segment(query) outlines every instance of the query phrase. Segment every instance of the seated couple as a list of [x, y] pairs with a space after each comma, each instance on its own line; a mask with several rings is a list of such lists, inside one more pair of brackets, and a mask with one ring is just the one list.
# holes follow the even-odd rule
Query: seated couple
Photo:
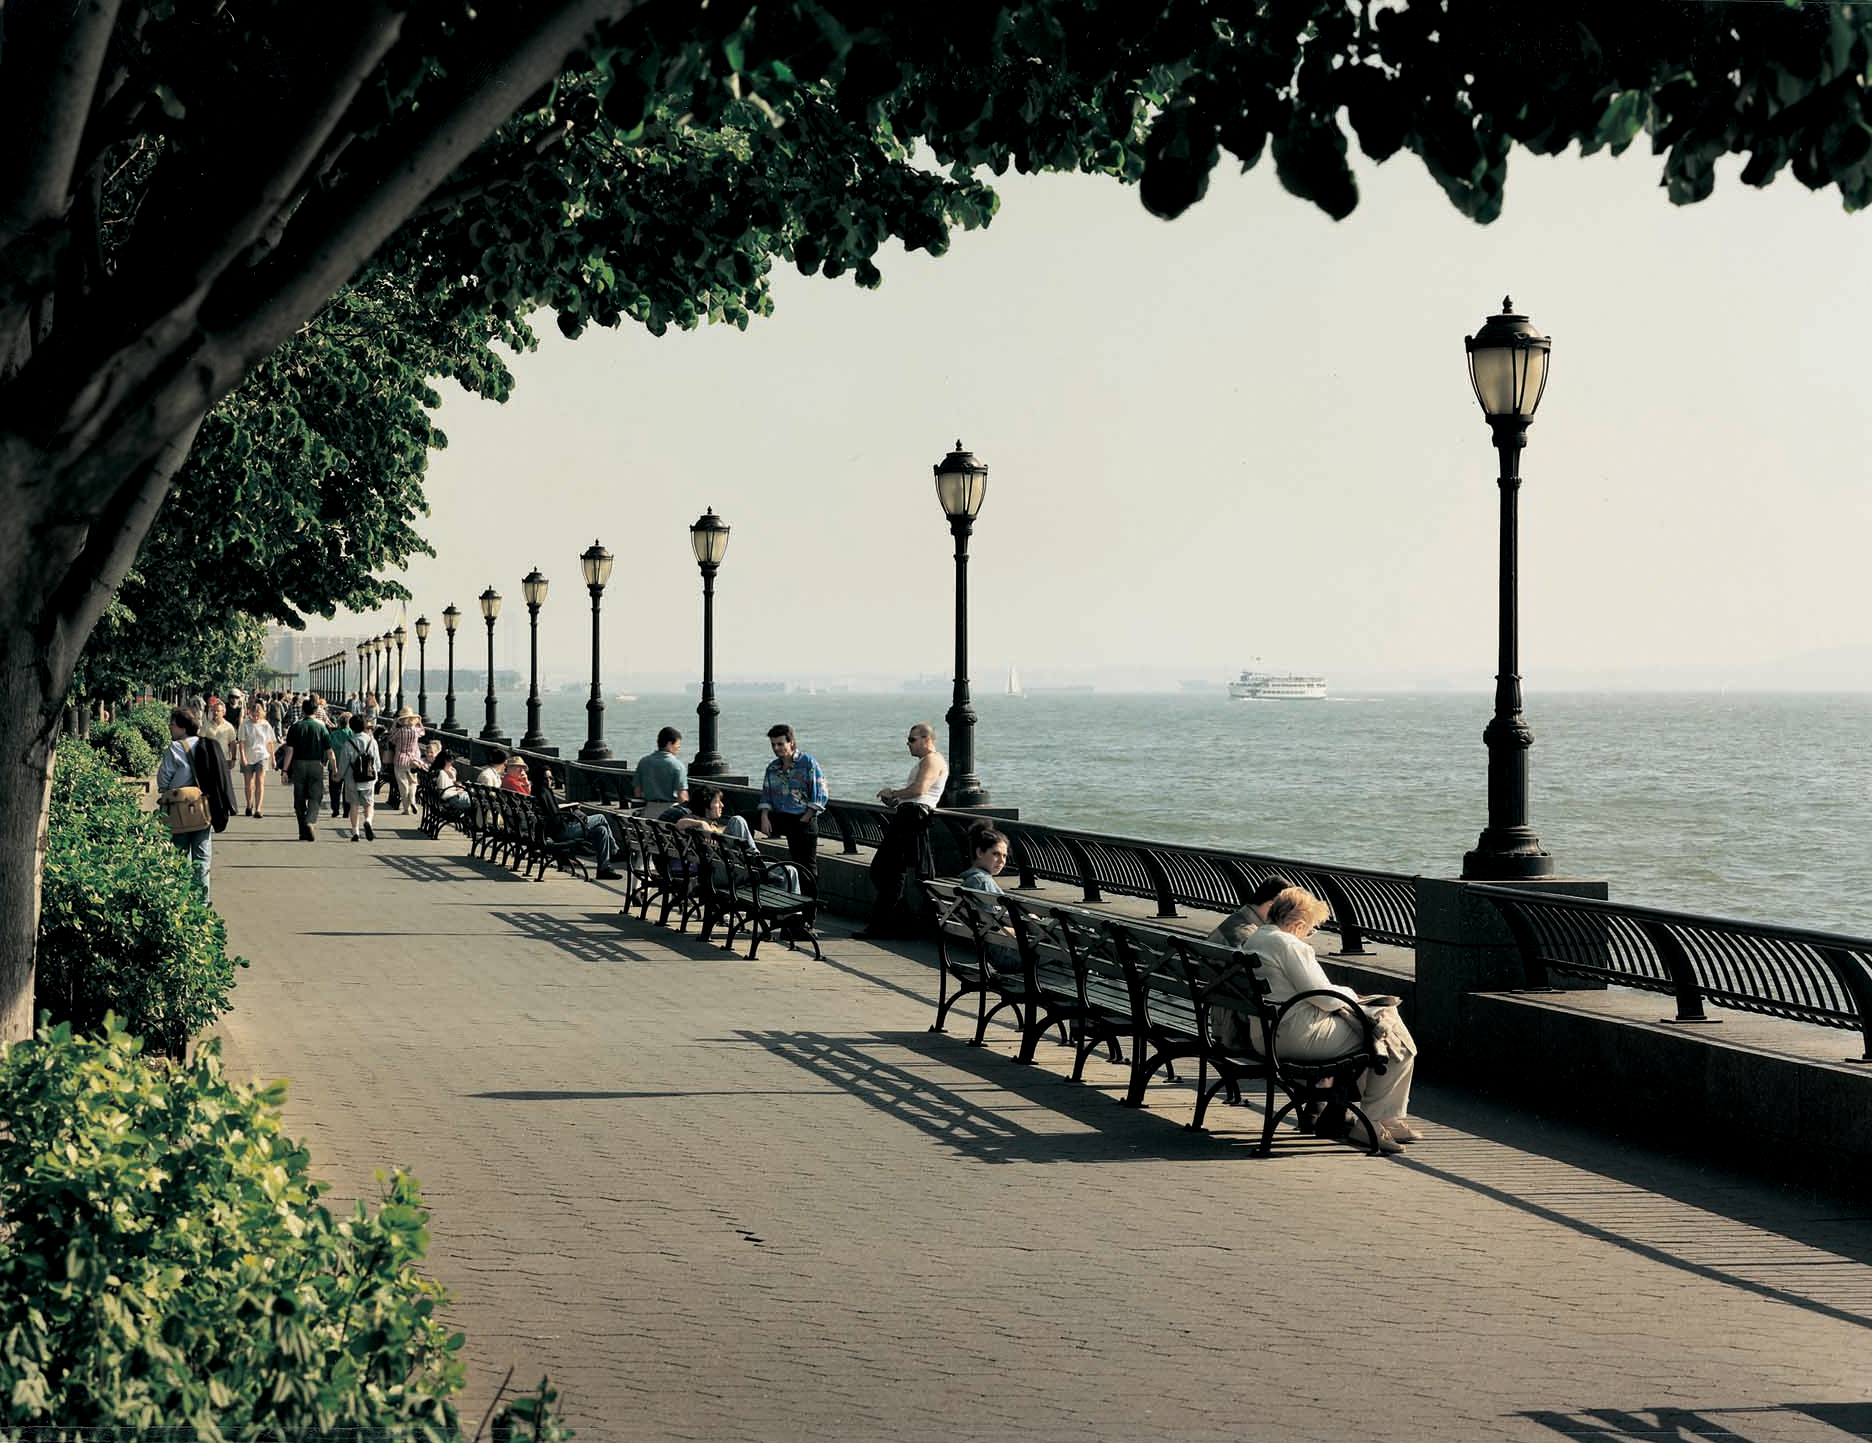
[[[1395, 997], [1365, 997], [1328, 979], [1307, 939], [1331, 911], [1324, 901], [1278, 877], [1260, 884], [1245, 906], [1214, 929], [1206, 941], [1257, 957], [1270, 988], [1269, 1001], [1278, 1008], [1303, 993], [1320, 992], [1288, 1010], [1278, 1023], [1277, 1054], [1296, 1061], [1324, 1061], [1359, 1046], [1365, 1035], [1363, 1027], [1348, 1014], [1362, 1006], [1372, 1017], [1385, 1071], [1362, 1071], [1357, 1084], [1357, 1098], [1377, 1132], [1371, 1139], [1337, 1107], [1319, 1121], [1320, 1133], [1343, 1136], [1356, 1146], [1372, 1143], [1379, 1152], [1392, 1153], [1424, 1136], [1407, 1118], [1416, 1046], [1397, 1011]], [[1217, 1040], [1224, 1048], [1239, 1043], [1235, 1011], [1212, 1007], [1211, 1020]], [[1252, 1042], [1258, 1049], [1263, 1040], [1256, 1021]]]
[[[746, 819], [738, 814], [724, 817], [725, 796], [719, 789], [702, 782], [691, 782], [688, 788], [688, 801], [672, 803], [659, 812], [655, 820], [672, 825], [681, 830], [704, 830], [742, 844], [750, 850], [756, 850], [754, 837]], [[801, 893], [798, 869], [790, 864], [762, 860], [760, 867], [763, 881], [797, 895]]]

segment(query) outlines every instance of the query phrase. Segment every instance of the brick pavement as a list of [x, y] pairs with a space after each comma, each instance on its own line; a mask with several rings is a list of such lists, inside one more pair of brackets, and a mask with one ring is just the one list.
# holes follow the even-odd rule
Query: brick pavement
[[1094, 1063], [1087, 1086], [1066, 1081], [1063, 1048], [1019, 1068], [1004, 1036], [980, 1051], [931, 1033], [934, 950], [830, 940], [825, 964], [775, 946], [754, 963], [618, 916], [614, 889], [567, 878], [528, 883], [387, 819], [376, 845], [291, 841], [292, 822], [237, 820], [216, 846], [215, 891], [238, 951], [252, 960], [221, 1029], [232, 1074], [291, 1079], [288, 1120], [340, 1197], [369, 1193], [374, 1171], [398, 1163], [418, 1174], [433, 1212], [432, 1270], [457, 1294], [450, 1321], [468, 1333], [473, 1417], [511, 1363], [520, 1382], [549, 1370], [583, 1439], [1421, 1438], [1835, 1440], [1872, 1437], [1872, 1231], [1863, 1206], [1795, 1194], [1652, 1154], [1425, 1083], [1416, 1101], [1430, 1138], [1397, 1160], [1285, 1134], [1267, 1161], [1248, 1155], [1259, 1114], [1218, 1108], [1216, 1136], [1187, 1134], [1188, 1092], [1155, 1087], [1150, 1111], [1117, 1107], [1120, 1074]]

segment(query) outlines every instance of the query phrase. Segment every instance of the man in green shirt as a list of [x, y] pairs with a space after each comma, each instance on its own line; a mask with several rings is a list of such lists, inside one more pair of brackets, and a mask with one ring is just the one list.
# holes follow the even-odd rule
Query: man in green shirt
[[303, 717], [287, 731], [282, 747], [289, 769], [300, 840], [311, 841], [316, 839], [314, 823], [321, 813], [324, 797], [327, 760], [332, 748], [328, 730], [315, 718], [318, 702], [309, 696], [303, 704]]

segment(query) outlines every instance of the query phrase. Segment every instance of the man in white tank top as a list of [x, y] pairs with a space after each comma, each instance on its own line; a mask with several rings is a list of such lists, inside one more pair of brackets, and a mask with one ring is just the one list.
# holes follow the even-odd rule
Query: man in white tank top
[[866, 928], [854, 935], [867, 939], [883, 939], [911, 935], [911, 919], [902, 897], [903, 880], [915, 865], [934, 807], [940, 802], [948, 775], [948, 762], [936, 749], [933, 727], [924, 721], [911, 726], [906, 743], [913, 761], [906, 784], [900, 788], [881, 788], [876, 795], [880, 803], [895, 808], [869, 870], [875, 894], [873, 913]]

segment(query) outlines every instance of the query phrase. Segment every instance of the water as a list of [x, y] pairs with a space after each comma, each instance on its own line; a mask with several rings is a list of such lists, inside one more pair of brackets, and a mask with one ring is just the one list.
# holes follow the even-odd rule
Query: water
[[[1021, 700], [993, 694], [978, 698], [977, 769], [995, 804], [1017, 806], [1026, 819], [1129, 835], [1416, 873], [1455, 875], [1486, 820], [1486, 755], [1480, 737], [1493, 705], [1486, 695], [1392, 693], [1309, 702], [1233, 702], [1211, 695], [1037, 694]], [[1529, 696], [1526, 710], [1537, 737], [1530, 759], [1530, 820], [1564, 875], [1608, 877], [1617, 900], [1872, 935], [1872, 826], [1872, 694], [1557, 694]], [[943, 737], [947, 698], [923, 694], [727, 697], [720, 720], [720, 746], [731, 767], [757, 778], [768, 756], [766, 726], [785, 720], [825, 770], [834, 796], [868, 799], [880, 785], [901, 785], [909, 765], [903, 738], [910, 722], [927, 718]], [[696, 749], [694, 697], [607, 701], [606, 734], [614, 753], [631, 761], [652, 748], [659, 725], [683, 729], [686, 757]], [[543, 731], [571, 757], [587, 736], [584, 699], [558, 692], [544, 699]], [[510, 736], [524, 729], [523, 698], [503, 697], [500, 718]], [[485, 718], [481, 697], [460, 697], [457, 713], [477, 731]]]

